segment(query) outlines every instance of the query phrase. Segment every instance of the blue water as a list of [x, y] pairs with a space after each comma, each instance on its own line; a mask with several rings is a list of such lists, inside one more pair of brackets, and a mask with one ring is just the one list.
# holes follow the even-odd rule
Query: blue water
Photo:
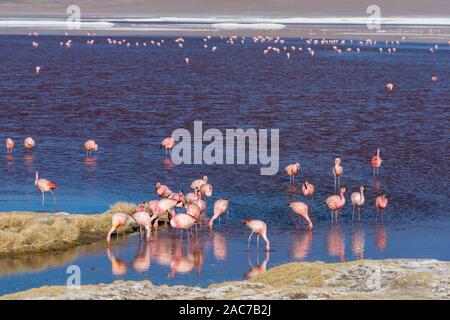
[[[126, 265], [126, 274], [114, 276], [104, 242], [74, 251], [62, 258], [56, 254], [48, 254], [49, 266], [33, 263], [33, 255], [25, 260], [26, 269], [11, 267], [11, 261], [0, 258], [0, 294], [47, 284], [65, 284], [67, 265], [76, 264], [82, 268], [82, 283], [110, 282], [115, 279], [149, 279], [156, 283], [207, 285], [212, 282], [242, 279], [249, 268], [246, 246], [248, 231], [240, 222], [243, 218], [260, 218], [268, 223], [272, 249], [266, 268], [294, 260], [339, 261], [362, 258], [432, 258], [449, 260], [450, 227], [448, 204], [449, 158], [449, 80], [450, 48], [443, 43], [433, 55], [428, 50], [433, 44], [400, 43], [395, 54], [379, 53], [378, 46], [388, 47], [383, 43], [354, 52], [338, 55], [328, 46], [314, 46], [315, 57], [296, 51], [287, 60], [284, 53], [263, 55], [263, 50], [269, 45], [282, 48], [280, 44], [247, 42], [230, 45], [220, 38], [209, 39], [208, 47], [218, 46], [215, 54], [203, 48], [203, 38], [187, 38], [182, 50], [167, 36], [162, 46], [131, 47], [107, 45], [106, 38], [97, 37], [94, 46], [86, 46], [87, 37], [73, 37], [74, 46], [69, 50], [58, 45], [67, 37], [41, 36], [36, 39], [23, 36], [0, 36], [0, 129], [2, 140], [10, 136], [17, 142], [12, 156], [0, 155], [0, 211], [18, 210], [37, 211], [41, 209], [41, 195], [34, 188], [34, 170], [61, 187], [56, 193], [59, 210], [74, 213], [104, 212], [115, 201], [145, 201], [155, 198], [154, 185], [158, 180], [176, 190], [186, 190], [191, 181], [206, 174], [215, 187], [213, 196], [208, 202], [208, 216], [216, 199], [226, 197], [230, 199], [229, 221], [214, 236], [201, 228], [196, 243], [180, 243], [178, 231], [160, 231], [159, 239], [151, 242], [146, 258], [152, 260], [148, 271], [139, 274], [131, 266], [139, 246], [136, 235], [113, 241], [111, 253]], [[203, 120], [203, 129], [252, 128], [280, 129], [280, 172], [274, 176], [260, 176], [260, 165], [172, 165], [159, 146], [160, 141], [178, 127], [192, 131], [195, 120]], [[336, 156], [341, 157], [345, 173], [341, 183], [354, 193], [361, 183], [366, 185], [366, 201], [360, 224], [351, 224], [351, 207], [347, 205], [337, 226], [331, 226], [329, 212], [321, 202], [334, 191], [331, 167]], [[291, 187], [281, 168], [297, 160], [302, 164], [298, 182], [307, 180], [316, 186], [311, 217], [316, 227], [311, 233], [304, 230], [296, 231], [286, 203], [293, 200], [303, 200], [299, 188]], [[389, 202], [383, 221], [375, 221], [374, 196], [388, 194]], [[378, 146], [384, 161], [378, 178], [373, 178], [369, 162]], [[101, 148], [93, 157], [86, 157], [81, 145], [88, 138], [94, 138]], [[25, 136], [34, 136], [37, 148], [30, 154], [22, 149]], [[285, 39], [285, 46], [308, 48], [303, 40]], [[168, 246], [167, 260], [159, 262], [158, 246]], [[145, 37], [124, 37], [131, 43], [162, 39]], [[172, 269], [176, 270], [184, 265], [189, 271], [168, 276]], [[386, 93], [385, 86], [389, 81], [396, 85], [394, 92]], [[45, 209], [53, 211], [53, 204], [48, 196]], [[39, 77], [34, 74], [36, 64], [43, 68]], [[261, 264], [267, 257], [262, 250], [258, 257]], [[40, 42], [37, 50], [31, 47], [31, 40]], [[258, 264], [254, 249], [251, 264]], [[436, 84], [431, 81], [432, 75], [439, 76]], [[189, 57], [190, 65], [184, 65], [184, 57]]]

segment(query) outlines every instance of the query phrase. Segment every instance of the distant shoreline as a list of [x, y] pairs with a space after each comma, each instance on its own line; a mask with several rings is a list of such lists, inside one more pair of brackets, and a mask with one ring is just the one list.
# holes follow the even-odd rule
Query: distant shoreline
[[450, 26], [435, 25], [437, 26], [428, 25], [415, 26], [409, 25], [383, 25], [381, 31], [377, 32], [370, 30], [364, 25], [347, 25], [343, 24], [309, 25], [305, 24], [287, 25], [283, 28], [279, 29], [245, 29], [244, 27], [236, 29], [219, 29], [211, 28], [209, 24], [204, 24], [188, 25], [173, 23], [167, 24], [155, 24], [143, 26], [139, 24], [135, 26], [122, 25], [112, 27], [86, 28], [75, 30], [70, 30], [62, 28], [0, 27], [0, 34], [5, 35], [27, 35], [30, 33], [36, 32], [41, 35], [63, 35], [67, 32], [70, 36], [85, 35], [94, 33], [99, 36], [192, 36], [241, 36], [249, 37], [261, 35], [264, 36], [290, 38], [303, 38], [355, 40], [364, 40], [369, 39], [381, 41], [396, 41], [426, 43], [434, 43], [447, 44], [450, 40]]

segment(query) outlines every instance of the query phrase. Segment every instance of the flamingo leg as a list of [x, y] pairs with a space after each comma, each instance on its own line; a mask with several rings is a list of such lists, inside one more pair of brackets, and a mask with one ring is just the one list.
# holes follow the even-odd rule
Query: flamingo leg
[[259, 249], [259, 239], [260, 235], [258, 233], [257, 238], [257, 253]]
[[44, 197], [44, 193], [45, 192], [41, 191], [42, 195], [42, 209], [40, 210], [44, 211], [44, 204], [45, 200]]
[[358, 207], [358, 222], [360, 222], [360, 207]]
[[110, 242], [111, 234], [116, 230], [117, 226], [115, 225], [113, 225], [109, 232], [107, 236], [107, 243], [109, 244]]
[[251, 238], [253, 234], [253, 233], [252, 231], [248, 239], [248, 249], [249, 251], [250, 242]]
[[352, 223], [354, 221], [354, 217], [355, 207], [353, 204], [352, 213]]
[[52, 190], [50, 190], [51, 193], [53, 197], [54, 201], [55, 211], [59, 210], [57, 208], [56, 200], [56, 197]]
[[336, 194], [337, 184], [337, 178], [338, 177], [334, 176], [334, 190]]
[[296, 225], [296, 229], [299, 229], [299, 225], [297, 221], [296, 221], [292, 215], [292, 211], [289, 215], [289, 216], [293, 221]]

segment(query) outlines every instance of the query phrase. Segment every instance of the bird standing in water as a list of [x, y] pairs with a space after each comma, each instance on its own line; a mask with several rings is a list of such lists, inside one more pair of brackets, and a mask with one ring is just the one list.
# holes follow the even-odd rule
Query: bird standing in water
[[14, 146], [15, 146], [15, 142], [11, 138], [7, 138], [5, 143], [7, 151], [7, 154], [12, 154]]
[[247, 226], [251, 231], [251, 233], [248, 239], [248, 249], [249, 249], [251, 237], [252, 237], [253, 233], [257, 233], [257, 249], [259, 245], [259, 236], [262, 236], [263, 238], [266, 242], [266, 251], [270, 251], [270, 244], [269, 240], [267, 236], [267, 227], [266, 223], [260, 220], [244, 220], [243, 223], [247, 225]]
[[337, 189], [340, 189], [340, 178], [343, 174], [343, 168], [341, 165], [341, 160], [340, 158], [336, 158], [335, 160], [335, 164], [332, 169], [333, 177], [334, 175], [335, 185], [335, 193]]
[[375, 206], [377, 211], [376, 215], [378, 218], [378, 215], [381, 211], [381, 217], [383, 217], [384, 210], [387, 206], [388, 204], [388, 200], [386, 195], [384, 194], [380, 196], [378, 196], [375, 200]]
[[360, 186], [360, 190], [359, 192], [355, 192], [351, 194], [351, 200], [353, 208], [352, 211], [352, 222], [354, 218], [355, 208], [357, 205], [358, 209], [358, 223], [360, 220], [360, 209], [362, 205], [363, 207], [365, 200], [364, 195], [364, 191], [365, 189], [364, 185], [362, 185]]
[[26, 151], [31, 151], [35, 146], [35, 142], [33, 138], [31, 137], [27, 137], [24, 141], [24, 147], [28, 150]]
[[35, 186], [37, 190], [41, 191], [42, 195], [42, 211], [44, 208], [44, 200], [45, 202], [44, 192], [50, 192], [53, 196], [55, 207], [56, 210], [56, 199], [55, 195], [53, 191], [54, 190], [58, 189], [58, 188], [55, 184], [48, 180], [47, 179], [39, 178], [39, 173], [40, 172], [36, 171], [35, 176]]
[[306, 202], [308, 197], [312, 197], [314, 192], [314, 185], [309, 183], [307, 180], [302, 186], [302, 192], [305, 197], [306, 200]]
[[173, 148], [175, 145], [175, 140], [174, 138], [170, 136], [171, 137], [167, 137], [161, 142], [160, 146], [160, 150], [162, 148], [166, 150], [166, 156], [168, 155], [168, 151], [169, 153]]
[[[296, 201], [294, 202], [289, 202], [288, 205], [293, 211], [295, 213], [302, 217], [307, 221], [308, 225], [308, 230], [312, 230], [313, 226], [313, 224], [309, 217], [308, 212], [308, 206], [307, 204], [303, 202]], [[294, 220], [296, 224], [296, 228], [299, 229], [299, 224]]]
[[331, 211], [331, 215], [332, 221], [333, 223], [333, 213], [335, 217], [335, 221], [337, 222], [337, 218], [338, 210], [342, 209], [345, 204], [345, 197], [346, 187], [342, 187], [341, 189], [340, 187], [340, 194], [338, 195], [333, 195], [328, 197], [324, 202]]
[[381, 159], [380, 154], [380, 148], [377, 148], [377, 152], [375, 156], [372, 157], [371, 161], [371, 165], [373, 169], [373, 176], [378, 176], [378, 172], [379, 168], [381, 165], [383, 160]]
[[295, 175], [299, 172], [300, 168], [300, 164], [297, 162], [298, 163], [290, 164], [285, 168], [285, 172], [290, 178], [290, 183], [295, 183]]

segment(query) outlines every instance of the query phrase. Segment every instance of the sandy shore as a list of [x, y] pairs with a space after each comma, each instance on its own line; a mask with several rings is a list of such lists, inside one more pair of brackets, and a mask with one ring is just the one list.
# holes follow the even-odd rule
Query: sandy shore
[[63, 286], [47, 286], [26, 291], [2, 296], [0, 299], [61, 299], [65, 300], [82, 299], [150, 299], [154, 300], [175, 299], [186, 299], [190, 300], [207, 299], [356, 299], [450, 299], [450, 262], [431, 260], [407, 259], [396, 259], [394, 260], [363, 260], [344, 263], [330, 264], [319, 262], [290, 263], [276, 267], [249, 280], [214, 284], [206, 288], [183, 286], [155, 286], [149, 281], [116, 281], [111, 284], [87, 285], [77, 289], [69, 289]]

